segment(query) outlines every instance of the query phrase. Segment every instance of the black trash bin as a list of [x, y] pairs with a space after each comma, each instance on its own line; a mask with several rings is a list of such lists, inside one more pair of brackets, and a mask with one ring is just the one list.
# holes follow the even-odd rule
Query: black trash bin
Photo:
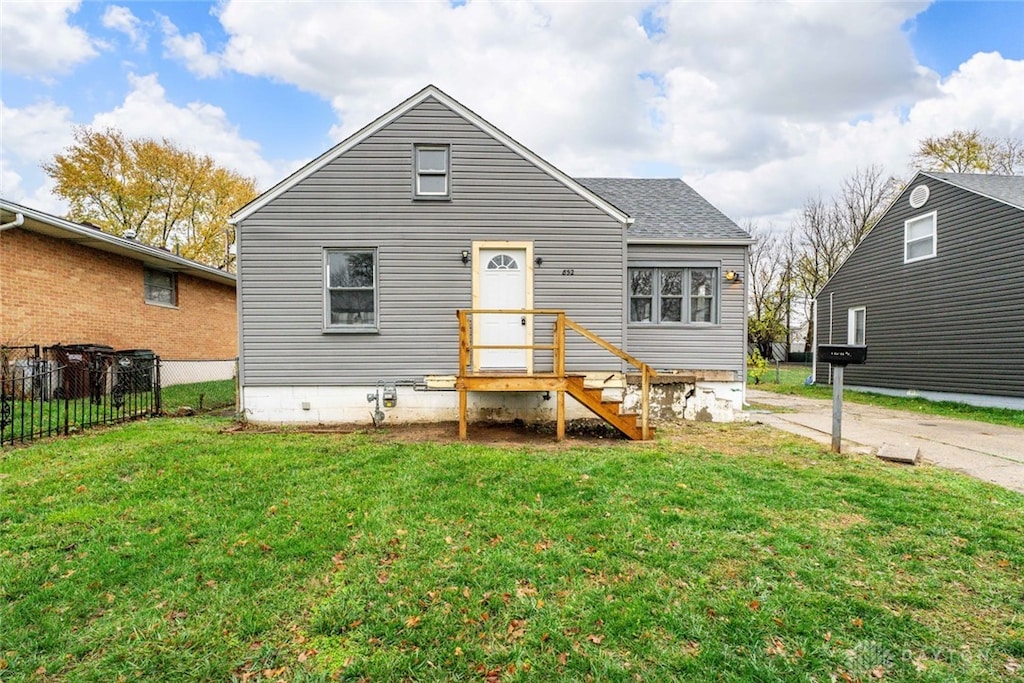
[[113, 347], [99, 344], [71, 344], [49, 347], [58, 365], [63, 366], [58, 398], [67, 398], [72, 399], [89, 397], [95, 402], [100, 403], [108, 388], [109, 378], [109, 369], [112, 362]]
[[135, 393], [152, 391], [154, 383], [156, 353], [148, 349], [129, 349], [114, 352], [114, 360], [117, 370], [116, 385], [126, 392]]

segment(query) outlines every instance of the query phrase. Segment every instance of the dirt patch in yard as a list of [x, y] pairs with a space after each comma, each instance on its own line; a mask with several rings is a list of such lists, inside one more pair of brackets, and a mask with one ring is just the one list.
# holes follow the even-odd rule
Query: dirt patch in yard
[[[566, 448], [581, 445], [607, 444], [620, 445], [631, 442], [612, 427], [600, 420], [567, 420], [566, 427], [566, 439], [560, 443], [555, 440], [555, 423], [528, 424], [518, 421], [507, 423], [473, 423], [469, 424], [467, 443], [494, 445], [527, 445], [539, 447]], [[364, 424], [340, 424], [305, 426], [289, 425], [285, 426], [259, 425], [238, 423], [225, 431], [293, 432], [302, 433], [343, 434], [359, 433], [373, 435], [385, 442], [398, 443], [451, 443], [459, 441], [458, 422], [436, 422], [432, 423], [391, 423], [377, 428]]]
[[[699, 449], [726, 455], [746, 455], [771, 452], [782, 441], [794, 441], [795, 437], [760, 424], [741, 422], [730, 423], [664, 422], [656, 425], [657, 432], [654, 441], [647, 443], [630, 441], [609, 425], [598, 419], [569, 420], [566, 425], [566, 439], [561, 442], [555, 441], [555, 423], [526, 424], [522, 422], [500, 423], [473, 423], [469, 425], [467, 443], [494, 445], [523, 446], [558, 450], [583, 446], [592, 447], [605, 445], [622, 446]], [[385, 443], [459, 443], [457, 422], [437, 422], [433, 423], [392, 423], [376, 428], [366, 424], [340, 424], [305, 426], [290, 425], [284, 426], [260, 425], [238, 423], [227, 431], [252, 431], [339, 434], [359, 433], [373, 435]]]

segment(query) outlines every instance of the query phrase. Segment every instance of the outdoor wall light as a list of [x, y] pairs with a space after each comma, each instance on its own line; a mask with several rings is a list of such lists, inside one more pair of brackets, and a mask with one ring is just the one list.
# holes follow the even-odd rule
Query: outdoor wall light
[[537, 267], [541, 266], [543, 262], [543, 258], [541, 256], [537, 256], [534, 260], [534, 261]]
[[724, 274], [724, 279], [730, 283], [739, 283], [741, 280], [739, 272], [732, 270], [727, 270]]
[[464, 249], [461, 252], [461, 260], [464, 265], [469, 263], [470, 258], [470, 254], [468, 250]]

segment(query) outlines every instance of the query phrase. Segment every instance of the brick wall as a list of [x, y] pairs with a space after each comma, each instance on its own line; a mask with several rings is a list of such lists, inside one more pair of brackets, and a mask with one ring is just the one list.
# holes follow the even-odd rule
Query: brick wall
[[143, 262], [17, 228], [0, 232], [0, 344], [17, 345], [25, 344], [92, 343], [109, 345], [117, 349], [149, 348], [165, 359], [225, 359], [237, 356], [237, 313], [235, 288], [185, 274], [177, 275], [177, 308], [147, 304], [144, 299]]

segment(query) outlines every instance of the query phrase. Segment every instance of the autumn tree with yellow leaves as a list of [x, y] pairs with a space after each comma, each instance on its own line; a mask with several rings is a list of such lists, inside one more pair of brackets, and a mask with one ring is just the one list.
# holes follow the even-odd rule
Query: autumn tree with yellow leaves
[[226, 220], [232, 213], [257, 195], [255, 180], [216, 165], [211, 157], [180, 148], [169, 139], [129, 138], [116, 129], [93, 130], [87, 127], [77, 127], [74, 132], [75, 143], [41, 167], [55, 182], [54, 193], [70, 202], [68, 220], [92, 224], [115, 235], [132, 234], [139, 241], [176, 252], [185, 258], [233, 271], [233, 259], [227, 247], [233, 240], [233, 230]]

